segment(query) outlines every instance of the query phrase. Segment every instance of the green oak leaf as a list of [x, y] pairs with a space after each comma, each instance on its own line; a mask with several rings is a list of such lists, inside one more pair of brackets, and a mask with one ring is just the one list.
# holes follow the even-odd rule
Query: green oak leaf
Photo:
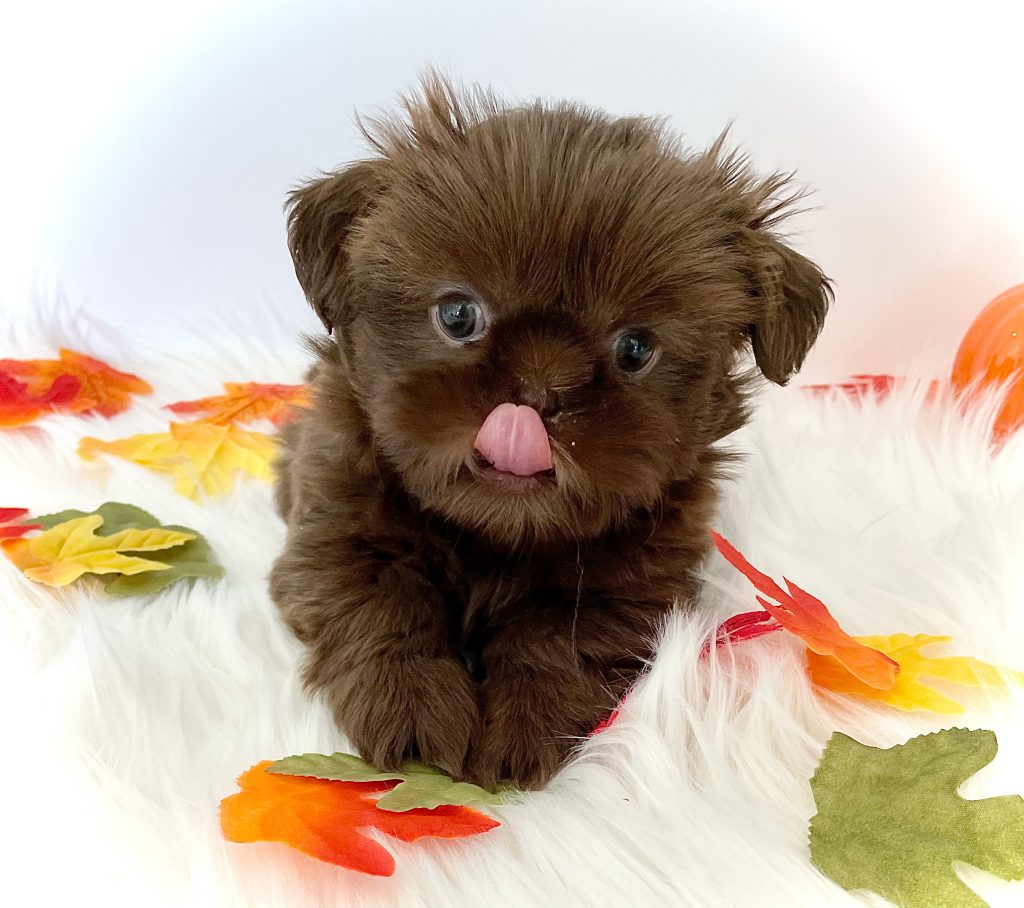
[[[160, 552], [159, 561], [170, 566], [167, 570], [145, 572], [132, 576], [113, 574], [103, 577], [104, 589], [112, 596], [120, 598], [154, 593], [181, 579], [205, 577], [218, 578], [224, 576], [224, 569], [212, 561], [212, 550], [205, 538], [192, 529], [176, 525], [163, 526], [156, 517], [141, 508], [118, 502], [106, 502], [93, 512], [103, 517], [104, 523], [97, 531], [99, 536], [111, 535], [126, 529], [145, 529], [159, 527], [195, 534], [196, 538], [177, 547]], [[87, 516], [89, 512], [67, 510], [32, 519], [46, 530], [72, 519]]]
[[810, 858], [818, 868], [847, 890], [871, 890], [905, 908], [983, 908], [987, 903], [961, 881], [952, 868], [953, 861], [969, 864], [1007, 880], [1024, 880], [1024, 798], [1014, 795], [967, 801], [957, 794], [958, 786], [993, 760], [998, 744], [992, 731], [955, 728], [917, 737], [888, 749], [873, 748], [837, 732], [831, 738], [811, 782], [818, 812], [810, 822]]
[[359, 782], [400, 780], [400, 784], [383, 795], [376, 803], [381, 809], [398, 812], [419, 808], [434, 808], [445, 805], [500, 804], [507, 789], [494, 793], [471, 783], [457, 782], [436, 768], [417, 762], [406, 763], [400, 771], [381, 771], [361, 758], [350, 754], [338, 753], [330, 755], [308, 753], [282, 759], [269, 766], [267, 772], [289, 775], [304, 776], [340, 781]]

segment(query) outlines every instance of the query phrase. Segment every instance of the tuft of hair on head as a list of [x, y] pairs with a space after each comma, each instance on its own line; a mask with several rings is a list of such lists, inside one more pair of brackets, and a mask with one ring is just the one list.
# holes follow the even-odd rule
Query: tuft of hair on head
[[452, 78], [431, 68], [420, 76], [418, 90], [400, 96], [397, 113], [381, 112], [373, 116], [357, 116], [357, 125], [372, 149], [381, 156], [388, 157], [419, 149], [451, 149], [461, 143], [468, 131], [482, 122], [508, 110], [508, 106], [487, 87], [457, 85]]

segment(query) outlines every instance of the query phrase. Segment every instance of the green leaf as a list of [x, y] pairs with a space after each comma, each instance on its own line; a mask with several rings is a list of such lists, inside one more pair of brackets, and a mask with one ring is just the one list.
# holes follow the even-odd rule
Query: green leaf
[[431, 776], [425, 772], [412, 774], [401, 783], [378, 800], [377, 806], [383, 809], [398, 812], [420, 807], [432, 808], [443, 805], [499, 804], [503, 802], [502, 792], [493, 793], [474, 784], [465, 782], [456, 782], [439, 771], [425, 766], [432, 772]]
[[307, 754], [288, 757], [273, 763], [266, 771], [280, 774], [312, 777], [340, 781], [358, 782], [400, 780], [400, 784], [383, 795], [377, 802], [377, 806], [385, 810], [401, 812], [417, 808], [433, 808], [444, 805], [501, 804], [508, 789], [493, 793], [471, 783], [457, 782], [437, 769], [422, 763], [410, 762], [404, 765], [401, 771], [380, 771], [371, 764], [354, 755], [343, 753], [329, 755]]
[[403, 780], [407, 777], [403, 771], [390, 772], [377, 770], [373, 765], [357, 756], [339, 752], [331, 755], [308, 753], [284, 758], [273, 763], [267, 770], [268, 772], [288, 775], [305, 776], [331, 780], [357, 782]]
[[159, 520], [148, 512], [134, 506], [118, 502], [106, 502], [93, 512], [86, 512], [73, 509], [32, 518], [33, 522], [41, 524], [45, 530], [70, 520], [97, 513], [105, 521], [96, 533], [101, 536], [112, 535], [125, 529], [146, 529], [160, 526]]
[[[212, 550], [207, 540], [201, 534], [196, 534], [196, 538], [178, 547], [160, 552], [160, 561], [170, 567], [166, 570], [133, 575], [110, 575], [103, 581], [107, 593], [117, 598], [152, 594], [180, 580], [188, 578], [219, 578], [224, 576], [224, 567], [212, 562]], [[168, 524], [165, 529], [191, 533], [197, 531], [181, 526]]]
[[[39, 524], [45, 531], [61, 524], [84, 516], [88, 516], [88, 512], [71, 509], [63, 511], [31, 518], [32, 523]], [[104, 526], [97, 529], [97, 535], [109, 535], [103, 532]]]
[[[114, 574], [104, 577], [104, 587], [108, 594], [118, 598], [152, 594], [179, 580], [189, 578], [218, 578], [224, 576], [224, 569], [212, 561], [212, 550], [207, 540], [193, 529], [176, 525], [170, 525], [163, 528], [195, 534], [196, 538], [176, 548], [161, 552], [160, 561], [171, 566], [166, 570], [146, 572], [130, 576]], [[103, 517], [103, 525], [96, 531], [99, 536], [112, 535], [125, 529], [148, 529], [162, 526], [156, 517], [143, 509], [121, 502], [106, 502], [93, 512]], [[46, 530], [77, 517], [87, 516], [89, 512], [67, 510], [32, 519]]]
[[952, 862], [964, 862], [1007, 880], [1024, 880], [1024, 798], [1014, 795], [967, 801], [956, 793], [960, 784], [992, 761], [998, 749], [994, 732], [956, 728], [918, 737], [888, 749], [872, 748], [838, 732], [831, 737], [811, 783], [818, 810], [810, 825], [811, 861], [845, 890], [869, 889], [905, 908], [980, 908], [987, 904], [955, 875]]

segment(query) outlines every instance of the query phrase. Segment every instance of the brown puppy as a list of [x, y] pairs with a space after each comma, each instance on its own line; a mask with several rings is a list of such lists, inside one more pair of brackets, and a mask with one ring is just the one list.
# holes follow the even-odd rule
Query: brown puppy
[[819, 333], [830, 299], [829, 282], [814, 264], [785, 246], [773, 232], [794, 197], [779, 174], [758, 180], [720, 141], [702, 154], [688, 154], [660, 124], [646, 119], [614, 119], [575, 105], [507, 107], [481, 92], [462, 98], [441, 78], [427, 77], [421, 97], [406, 102], [404, 119], [373, 124], [368, 133], [377, 155], [304, 186], [290, 197], [289, 242], [299, 281], [332, 337], [316, 344], [315, 404], [288, 433], [278, 501], [290, 528], [286, 548], [272, 570], [272, 594], [288, 623], [309, 648], [306, 683], [325, 696], [339, 724], [367, 758], [389, 769], [411, 755], [490, 787], [504, 778], [523, 786], [544, 785], [578, 739], [603, 718], [645, 665], [658, 624], [674, 601], [693, 596], [725, 454], [717, 443], [743, 423], [751, 372], [741, 364], [748, 345], [761, 372], [777, 384], [789, 380]]

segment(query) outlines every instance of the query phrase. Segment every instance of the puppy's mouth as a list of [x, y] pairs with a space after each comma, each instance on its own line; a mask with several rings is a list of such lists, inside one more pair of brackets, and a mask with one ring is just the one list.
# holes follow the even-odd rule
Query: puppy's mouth
[[514, 493], [523, 494], [556, 485], [556, 474], [553, 468], [526, 476], [517, 475], [514, 473], [498, 469], [484, 458], [478, 451], [474, 451], [472, 461], [472, 474], [478, 481], [486, 483], [505, 493]]
[[474, 470], [482, 479], [499, 484], [507, 491], [529, 491], [543, 484], [551, 484], [556, 480], [549, 436], [540, 415], [532, 407], [505, 403], [498, 406], [487, 416], [474, 441]]

